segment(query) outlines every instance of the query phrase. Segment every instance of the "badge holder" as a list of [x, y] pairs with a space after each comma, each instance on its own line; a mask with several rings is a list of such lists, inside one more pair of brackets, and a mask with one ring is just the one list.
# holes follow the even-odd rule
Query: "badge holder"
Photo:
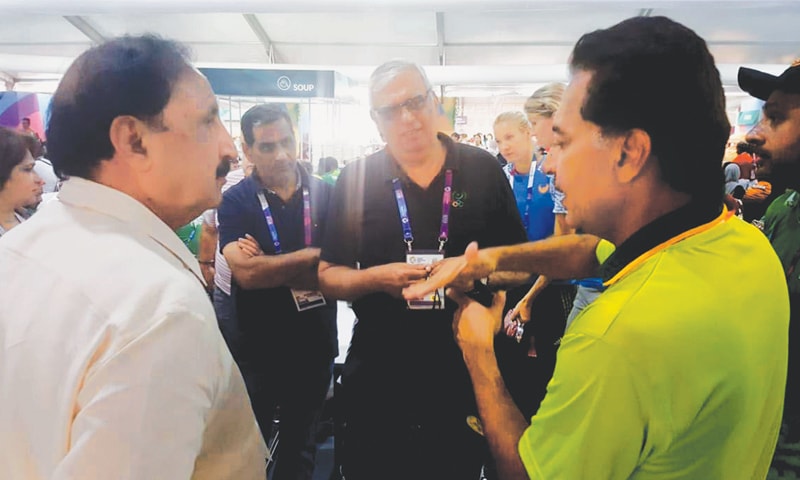
[[326, 301], [323, 295], [320, 291], [308, 290], [290, 289], [293, 299], [298, 311], [300, 312], [320, 307], [326, 305]]
[[[441, 310], [445, 308], [444, 288], [440, 288], [422, 298], [407, 301], [407, 308], [413, 310]], [[411, 265], [431, 265], [444, 259], [444, 254], [439, 251], [433, 250], [419, 250], [406, 253], [406, 262]]]

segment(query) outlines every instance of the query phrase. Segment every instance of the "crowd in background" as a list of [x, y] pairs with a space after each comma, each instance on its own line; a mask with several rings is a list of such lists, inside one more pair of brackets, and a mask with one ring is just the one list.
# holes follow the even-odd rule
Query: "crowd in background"
[[[0, 132], [0, 276], [15, 279], [0, 288], [0, 331], [1, 397], [14, 400], [0, 415], [9, 428], [0, 435], [0, 470], [2, 478], [112, 477], [122, 468], [134, 478], [263, 478], [266, 467], [276, 479], [310, 478], [337, 351], [337, 302], [346, 301], [357, 317], [337, 396], [343, 429], [337, 437], [337, 459], [347, 480], [559, 477], [572, 478], [764, 478], [772, 465], [784, 472], [786, 455], [800, 436], [795, 400], [797, 283], [800, 140], [800, 65], [770, 78], [742, 69], [741, 88], [767, 101], [762, 121], [736, 146], [737, 157], [722, 162], [730, 131], [719, 75], [702, 38], [669, 19], [640, 17], [581, 37], [571, 57], [570, 85], [549, 84], [534, 92], [519, 111], [498, 112], [491, 134], [442, 133], [435, 127], [440, 105], [422, 66], [395, 60], [379, 66], [370, 78], [370, 110], [386, 146], [345, 166], [332, 157], [320, 158], [315, 172], [298, 153], [296, 125], [281, 105], [259, 104], [242, 115], [242, 152], [223, 129], [210, 85], [189, 63], [180, 45], [150, 36], [120, 38], [89, 50], [77, 60], [54, 96], [47, 151], [29, 124]], [[69, 87], [88, 88], [103, 82], [121, 103], [111, 115]], [[125, 55], [141, 58], [141, 81], [159, 94], [129, 86]], [[748, 286], [732, 298], [720, 284], [730, 278], [748, 278]], [[658, 99], [646, 97], [651, 84], [669, 86]], [[694, 148], [690, 152], [672, 141], [680, 131]], [[48, 206], [42, 196], [59, 192]]]

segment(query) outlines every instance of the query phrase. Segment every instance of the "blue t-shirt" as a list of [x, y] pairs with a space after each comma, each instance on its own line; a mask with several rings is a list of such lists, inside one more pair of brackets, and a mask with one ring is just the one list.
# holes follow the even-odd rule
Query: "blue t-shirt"
[[554, 230], [555, 214], [567, 212], [561, 203], [563, 195], [555, 189], [553, 175], [548, 175], [541, 171], [541, 161], [537, 161], [534, 173], [531, 201], [527, 201], [528, 191], [529, 174], [516, 173], [512, 164], [507, 164], [503, 169], [511, 185], [522, 220], [525, 225], [526, 207], [528, 214], [528, 220], [525, 226], [529, 241], [536, 241], [552, 235]]

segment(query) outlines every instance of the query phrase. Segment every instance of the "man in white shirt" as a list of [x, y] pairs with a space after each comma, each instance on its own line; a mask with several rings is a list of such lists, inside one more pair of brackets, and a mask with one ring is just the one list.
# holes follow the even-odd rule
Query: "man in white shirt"
[[266, 448], [258, 431], [242, 378], [220, 335], [197, 262], [173, 231], [221, 200], [215, 177], [216, 166], [236, 155], [234, 144], [220, 121], [215, 97], [206, 79], [190, 66], [183, 46], [151, 36], [118, 38], [85, 52], [70, 66], [53, 98], [48, 132], [50, 157], [57, 172], [68, 177], [56, 200], [0, 242], [0, 321], [0, 479], [34, 479], [215, 479], [264, 479]]

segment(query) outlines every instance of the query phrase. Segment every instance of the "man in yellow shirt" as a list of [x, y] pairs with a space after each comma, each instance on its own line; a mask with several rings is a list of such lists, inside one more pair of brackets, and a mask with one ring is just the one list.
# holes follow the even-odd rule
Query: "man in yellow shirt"
[[[778, 436], [787, 364], [788, 297], [780, 263], [765, 237], [722, 207], [722, 176], [719, 168], [729, 131], [720, 79], [704, 41], [688, 28], [662, 17], [637, 18], [582, 36], [571, 54], [571, 79], [554, 121], [553, 169], [557, 187], [565, 193], [566, 221], [572, 226], [618, 245], [599, 270], [608, 289], [576, 318], [562, 338], [555, 372], [541, 407], [528, 426], [506, 390], [495, 359], [493, 339], [499, 328], [503, 294], [487, 309], [454, 290], [451, 294], [460, 304], [453, 326], [474, 386], [483, 427], [502, 478], [683, 479], [765, 478]], [[538, 243], [477, 252], [470, 246], [459, 282], [497, 270], [532, 270], [555, 277], [591, 273], [597, 238], [575, 235]], [[733, 297], [720, 285], [728, 278], [748, 278], [748, 288]], [[555, 256], [561, 246], [569, 255]]]

